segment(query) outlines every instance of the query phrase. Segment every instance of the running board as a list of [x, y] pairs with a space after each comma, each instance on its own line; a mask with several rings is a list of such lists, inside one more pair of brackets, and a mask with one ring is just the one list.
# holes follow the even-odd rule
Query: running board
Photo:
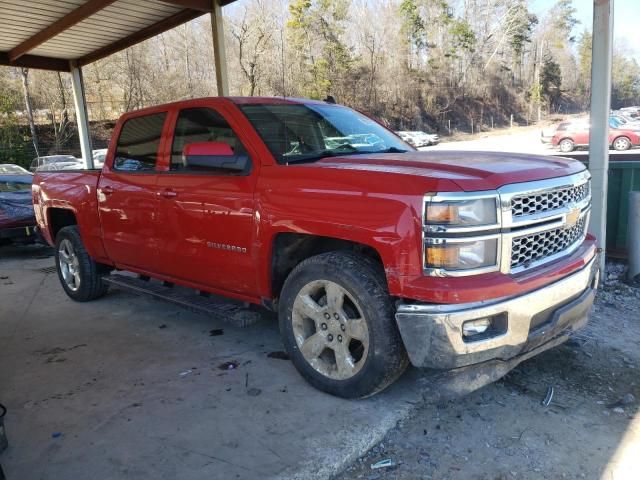
[[261, 319], [260, 312], [222, 300], [204, 293], [188, 293], [187, 289], [175, 288], [170, 284], [147, 279], [117, 274], [103, 276], [103, 281], [110, 285], [123, 289], [135, 294], [149, 295], [157, 299], [178, 305], [191, 311], [209, 316], [241, 328], [254, 324]]

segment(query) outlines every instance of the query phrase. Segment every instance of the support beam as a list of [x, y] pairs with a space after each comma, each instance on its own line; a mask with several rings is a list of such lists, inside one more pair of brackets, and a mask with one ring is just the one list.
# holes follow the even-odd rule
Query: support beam
[[64, 31], [101, 10], [116, 0], [90, 0], [85, 3], [18, 45], [9, 52], [9, 61], [14, 62], [19, 58], [40, 45]]
[[10, 61], [8, 52], [0, 52], [0, 66], [8, 66], [32, 68], [36, 69], [68, 72], [70, 69], [68, 60], [63, 59], [29, 55], [23, 55], [15, 61]]
[[596, 236], [598, 242], [598, 246], [602, 251], [600, 266], [603, 275], [605, 263], [607, 202], [609, 158], [609, 123], [611, 92], [613, 29], [613, 0], [594, 0], [592, 51], [590, 134], [589, 147], [589, 167], [592, 177], [592, 196], [593, 202], [589, 232]]
[[113, 43], [99, 49], [83, 57], [78, 60], [78, 65], [83, 66], [122, 50], [155, 36], [177, 26], [194, 19], [203, 14], [200, 11], [187, 9], [179, 12], [154, 24]]
[[212, 0], [211, 20], [214, 55], [216, 77], [217, 91], [218, 96], [229, 96], [228, 76], [226, 60], [226, 54], [224, 34], [224, 27], [221, 3], [219, 0]]
[[70, 63], [71, 70], [72, 88], [75, 108], [77, 128], [80, 142], [82, 156], [84, 163], [86, 169], [94, 169], [88, 114], [86, 104], [85, 92], [83, 78], [81, 69], [76, 62], [72, 61]]

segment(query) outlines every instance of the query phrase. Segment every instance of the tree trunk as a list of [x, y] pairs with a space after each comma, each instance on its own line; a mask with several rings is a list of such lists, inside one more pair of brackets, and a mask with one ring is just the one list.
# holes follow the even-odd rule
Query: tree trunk
[[29, 68], [21, 68], [20, 70], [21, 74], [24, 96], [26, 111], [32, 137], [32, 140], [36, 154], [36, 156], [40, 156], [39, 152], [37, 135], [34, 121], [33, 112], [29, 90], [28, 77]]

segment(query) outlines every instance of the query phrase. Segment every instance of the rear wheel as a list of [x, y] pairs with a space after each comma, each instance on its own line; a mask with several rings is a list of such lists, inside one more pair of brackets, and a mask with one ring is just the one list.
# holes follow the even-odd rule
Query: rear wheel
[[103, 296], [108, 291], [108, 285], [102, 281], [102, 276], [106, 271], [106, 267], [95, 262], [88, 254], [82, 242], [77, 226], [69, 226], [61, 229], [56, 236], [55, 258], [58, 275], [63, 288], [69, 297], [80, 302], [89, 301]]
[[613, 146], [616, 151], [623, 151], [627, 150], [631, 148], [631, 141], [626, 137], [619, 137], [614, 140], [613, 145]]
[[575, 149], [575, 145], [573, 141], [569, 139], [564, 139], [560, 141], [559, 146], [561, 152], [566, 153], [572, 152]]
[[395, 324], [393, 304], [387, 290], [383, 270], [366, 257], [349, 252], [331, 252], [307, 259], [297, 266], [286, 280], [281, 296], [279, 313], [281, 334], [285, 345], [295, 366], [305, 379], [317, 388], [334, 395], [347, 398], [365, 397], [379, 392], [398, 378], [408, 365], [408, 358]]

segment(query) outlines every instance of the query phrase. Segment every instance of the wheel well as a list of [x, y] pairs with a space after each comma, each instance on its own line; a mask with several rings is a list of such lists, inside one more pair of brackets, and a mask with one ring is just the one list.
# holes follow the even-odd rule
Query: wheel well
[[48, 210], [49, 220], [49, 227], [51, 235], [52, 240], [54, 241], [59, 231], [63, 228], [67, 226], [73, 225], [77, 225], [77, 220], [73, 211], [67, 209], [55, 208], [51, 208]]
[[297, 265], [307, 258], [320, 254], [332, 251], [350, 251], [362, 254], [374, 260], [383, 268], [383, 262], [377, 251], [370, 246], [359, 243], [335, 238], [295, 233], [282, 233], [277, 235], [274, 241], [272, 253], [271, 278], [272, 293], [274, 298], [278, 297], [288, 275]]
[[614, 138], [612, 142], [613, 145], [617, 140], [624, 138], [630, 143], [632, 143], [630, 139], [627, 135], [619, 135], [619, 136]]

